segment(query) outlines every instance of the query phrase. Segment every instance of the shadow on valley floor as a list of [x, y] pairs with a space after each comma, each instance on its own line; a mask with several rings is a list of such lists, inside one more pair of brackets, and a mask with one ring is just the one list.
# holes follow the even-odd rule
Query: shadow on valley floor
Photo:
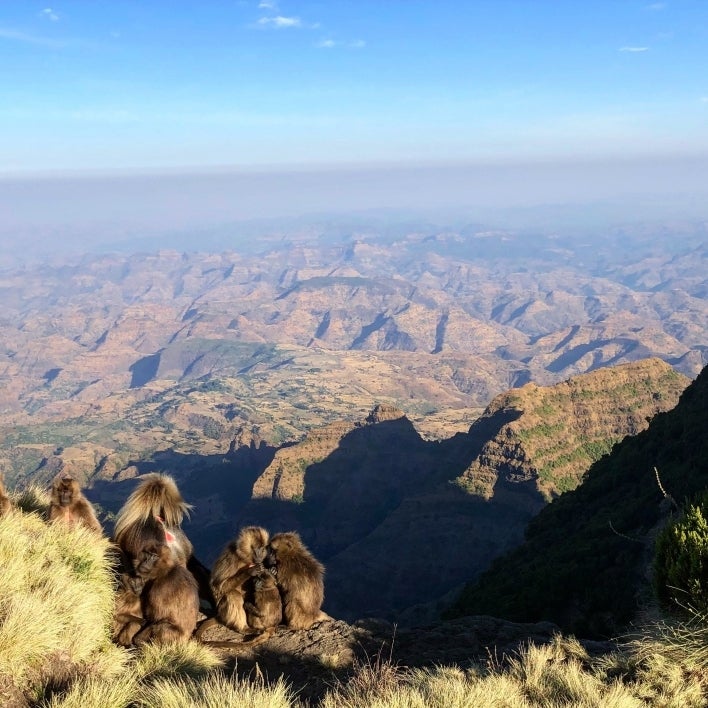
[[[482, 452], [484, 444], [519, 414], [508, 410], [475, 422], [469, 432], [441, 441], [424, 441], [406, 417], [358, 425], [344, 434], [332, 452], [320, 461], [303, 460], [304, 494], [298, 500], [279, 500], [276, 481], [270, 497], [251, 499], [254, 483], [274, 460], [276, 449], [261, 444], [239, 447], [222, 456], [197, 456], [163, 452], [136, 465], [140, 474], [162, 470], [175, 476], [185, 499], [196, 506], [185, 530], [194, 543], [197, 556], [209, 566], [242, 526], [258, 524], [272, 532], [298, 530], [306, 543], [327, 568], [325, 610], [335, 617], [350, 620], [373, 615], [395, 621], [407, 607], [434, 602], [454, 588], [477, 577], [493, 559], [522, 541], [524, 527], [544, 502], [533, 484], [511, 482], [500, 472], [490, 501], [473, 495], [454, 482]], [[134, 488], [136, 479], [113, 482], [97, 482], [87, 495], [105, 510], [116, 512]]]

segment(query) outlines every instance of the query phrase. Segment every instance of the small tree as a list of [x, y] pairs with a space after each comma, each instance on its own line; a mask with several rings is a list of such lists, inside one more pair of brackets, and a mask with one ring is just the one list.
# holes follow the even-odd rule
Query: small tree
[[661, 603], [674, 607], [679, 606], [694, 612], [704, 614], [708, 612], [708, 492], [704, 492], [697, 502], [689, 505], [677, 519], [669, 523], [660, 533], [657, 539], [654, 567], [654, 574], [656, 591]]

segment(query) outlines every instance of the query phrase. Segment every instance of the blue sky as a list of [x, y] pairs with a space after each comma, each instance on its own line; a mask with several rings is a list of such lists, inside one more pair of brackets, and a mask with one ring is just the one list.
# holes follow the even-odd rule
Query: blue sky
[[232, 166], [398, 164], [562, 160], [708, 155], [708, 0], [669, 0], [665, 2], [546, 0], [365, 0], [308, 2], [301, 0], [186, 0], [55, 1], [1, 0], [0, 5], [0, 172], [26, 172]]

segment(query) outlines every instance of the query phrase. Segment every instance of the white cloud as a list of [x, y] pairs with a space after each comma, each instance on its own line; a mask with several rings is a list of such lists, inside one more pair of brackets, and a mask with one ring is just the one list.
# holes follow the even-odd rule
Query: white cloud
[[42, 19], [48, 20], [54, 22], [59, 21], [59, 15], [51, 8], [44, 8], [39, 14]]
[[655, 2], [645, 6], [646, 9], [652, 11], [660, 11], [666, 8], [666, 3], [664, 2]]
[[277, 11], [278, 9], [277, 3], [271, 0], [261, 0], [258, 5], [258, 8], [268, 10]]
[[356, 49], [366, 47], [366, 42], [360, 39], [347, 42], [336, 41], [331, 39], [324, 39], [314, 45], [319, 48], [329, 49], [336, 47], [343, 47]]
[[289, 17], [277, 15], [273, 17], [263, 17], [258, 20], [258, 24], [262, 26], [268, 26], [276, 28], [283, 28], [302, 27], [302, 20], [298, 17]]
[[649, 47], [631, 46], [620, 47], [619, 51], [622, 52], [639, 53], [648, 51]]
[[0, 40], [8, 40], [49, 47], [62, 47], [66, 46], [66, 42], [46, 38], [29, 34], [11, 29], [1, 28], [0, 26]]

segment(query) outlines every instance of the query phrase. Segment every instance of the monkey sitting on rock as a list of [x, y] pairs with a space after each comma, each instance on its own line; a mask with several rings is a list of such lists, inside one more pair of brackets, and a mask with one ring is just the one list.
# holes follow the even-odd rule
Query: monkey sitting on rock
[[143, 579], [126, 571], [120, 574], [118, 578], [113, 623], [112, 639], [115, 643], [128, 648], [133, 642], [134, 637], [141, 629], [145, 621], [142, 610], [141, 596], [145, 583]]
[[321, 610], [324, 597], [324, 566], [314, 557], [296, 532], [286, 532], [273, 535], [268, 544], [264, 564], [273, 574], [282, 599], [284, 622], [289, 629], [309, 629], [314, 623], [333, 619]]
[[209, 585], [209, 570], [194, 556], [192, 544], [181, 526], [184, 517], [189, 515], [191, 505], [185, 502], [175, 481], [171, 476], [160, 473], [150, 473], [143, 476], [118, 513], [113, 534], [114, 541], [129, 560], [133, 562], [144, 549], [146, 544], [153, 542], [163, 542], [168, 545], [176, 562], [187, 567], [198, 583], [200, 596], [208, 605], [215, 605]]
[[267, 550], [264, 546], [254, 551], [253, 556], [258, 573], [247, 580], [245, 585], [244, 608], [247, 624], [250, 629], [267, 635], [264, 640], [272, 635], [275, 629], [282, 622], [282, 603], [274, 572], [264, 567]]
[[[253, 579], [266, 572], [263, 566], [269, 536], [267, 530], [257, 526], [249, 526], [242, 529], [237, 538], [229, 543], [216, 560], [212, 569], [210, 583], [215, 602], [216, 614], [201, 624], [197, 632], [197, 638], [209, 627], [219, 623], [238, 633], [246, 635], [254, 629], [262, 630], [265, 619], [257, 614], [273, 616], [277, 611], [271, 608], [265, 612], [256, 606], [261, 600], [251, 593], [249, 601], [249, 608], [252, 618], [257, 618], [258, 628], [249, 624], [246, 607], [247, 595], [254, 588]], [[281, 601], [278, 595], [278, 606]]]
[[185, 566], [181, 564], [167, 543], [154, 541], [146, 544], [133, 561], [134, 576], [139, 579], [138, 586], [134, 588], [141, 600], [142, 612], [147, 624], [131, 638], [133, 643], [139, 646], [147, 642], [164, 643], [174, 641], [185, 642], [190, 639], [196, 627], [199, 610], [199, 598], [197, 581]]

